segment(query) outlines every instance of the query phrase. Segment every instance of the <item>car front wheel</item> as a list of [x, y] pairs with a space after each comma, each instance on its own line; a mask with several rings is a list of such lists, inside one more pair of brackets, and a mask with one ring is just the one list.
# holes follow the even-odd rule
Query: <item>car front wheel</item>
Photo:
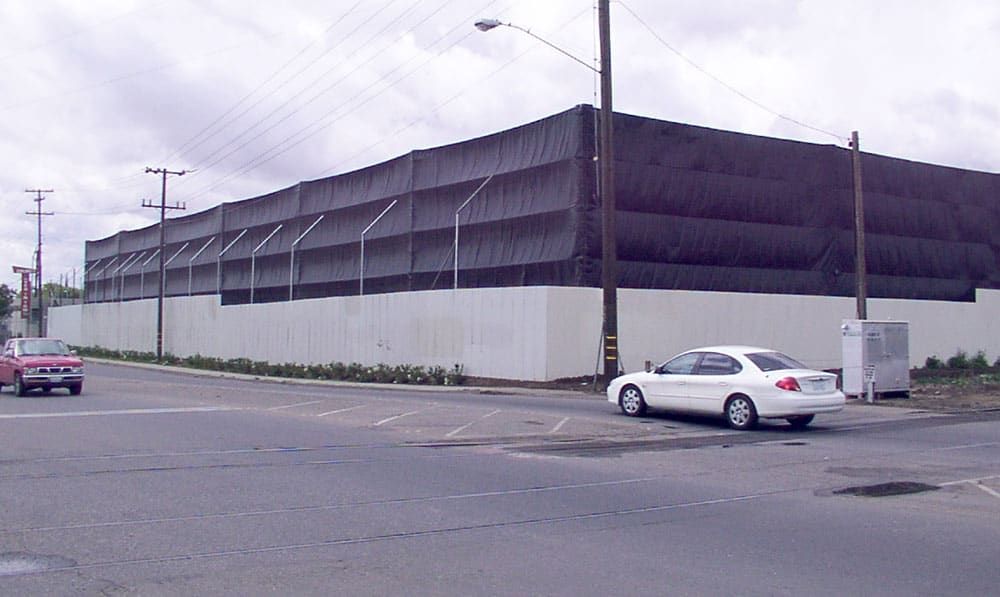
[[725, 412], [727, 422], [730, 427], [737, 430], [746, 430], [755, 428], [758, 418], [755, 406], [752, 400], [748, 397], [742, 395], [738, 395], [733, 397], [727, 402]]
[[625, 415], [635, 417], [642, 416], [646, 410], [646, 404], [642, 393], [640, 389], [632, 384], [622, 389], [619, 401], [621, 410]]
[[75, 384], [68, 387], [70, 395], [77, 395], [81, 394], [82, 390], [82, 383], [78, 384]]

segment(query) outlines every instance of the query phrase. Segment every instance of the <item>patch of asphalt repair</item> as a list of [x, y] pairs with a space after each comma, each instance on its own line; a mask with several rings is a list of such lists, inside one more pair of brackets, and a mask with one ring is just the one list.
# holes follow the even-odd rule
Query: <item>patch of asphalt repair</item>
[[848, 495], [862, 497], [886, 497], [904, 495], [926, 492], [940, 489], [939, 486], [917, 482], [907, 481], [893, 481], [871, 485], [850, 487], [833, 491], [832, 493], [836, 495]]

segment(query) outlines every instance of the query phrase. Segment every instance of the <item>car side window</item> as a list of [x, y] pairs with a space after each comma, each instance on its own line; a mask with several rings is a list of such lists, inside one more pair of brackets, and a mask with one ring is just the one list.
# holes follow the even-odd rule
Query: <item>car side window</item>
[[743, 368], [738, 361], [726, 355], [718, 353], [705, 353], [698, 367], [697, 375], [731, 375], [739, 373]]
[[675, 358], [662, 365], [659, 370], [661, 373], [672, 374], [690, 374], [694, 371], [695, 366], [703, 353], [686, 353]]

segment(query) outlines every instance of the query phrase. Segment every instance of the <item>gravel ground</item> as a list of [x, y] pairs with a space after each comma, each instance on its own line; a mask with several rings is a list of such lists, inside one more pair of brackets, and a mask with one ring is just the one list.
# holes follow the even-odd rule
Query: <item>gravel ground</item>
[[884, 406], [893, 406], [943, 412], [959, 412], [989, 410], [1000, 410], [1000, 381], [996, 381], [993, 375], [989, 379], [975, 378], [968, 378], [945, 380], [915, 380], [911, 386], [910, 398], [891, 398], [879, 400], [878, 404]]

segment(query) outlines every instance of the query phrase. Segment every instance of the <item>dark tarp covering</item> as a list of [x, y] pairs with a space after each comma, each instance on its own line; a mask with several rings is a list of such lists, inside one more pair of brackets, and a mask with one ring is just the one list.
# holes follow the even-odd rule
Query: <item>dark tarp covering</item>
[[[255, 302], [289, 300], [290, 285], [295, 299], [355, 294], [360, 290], [361, 232], [395, 200], [395, 204], [364, 237], [364, 288], [367, 293], [449, 288], [453, 283], [456, 211], [491, 174], [492, 178], [459, 214], [459, 286], [464, 287], [539, 285], [600, 286], [601, 226], [596, 190], [594, 108], [582, 106], [508, 131], [408, 155], [358, 171], [314, 181], [168, 221], [166, 232], [167, 295], [221, 293], [224, 304], [249, 302], [252, 284]], [[853, 181], [848, 149], [767, 138], [618, 114], [615, 118], [618, 272], [621, 287], [848, 296], [854, 293]], [[976, 288], [1000, 288], [1000, 175], [931, 165], [863, 153], [868, 290], [871, 297], [973, 301]], [[153, 226], [86, 243], [86, 300], [92, 302], [156, 296], [159, 230]], [[319, 224], [292, 249], [292, 243], [322, 215]]]

